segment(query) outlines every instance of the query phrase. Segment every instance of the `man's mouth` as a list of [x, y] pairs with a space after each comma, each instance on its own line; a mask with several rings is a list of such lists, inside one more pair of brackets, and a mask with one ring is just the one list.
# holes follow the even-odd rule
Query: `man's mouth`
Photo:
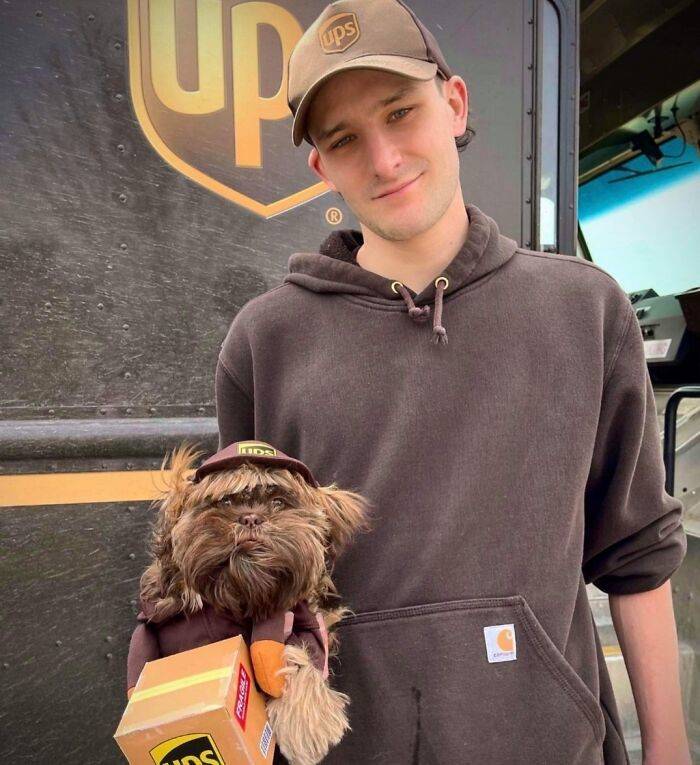
[[408, 191], [421, 176], [422, 173], [413, 179], [398, 187], [391, 191], [386, 192], [375, 198], [379, 199], [398, 196]]

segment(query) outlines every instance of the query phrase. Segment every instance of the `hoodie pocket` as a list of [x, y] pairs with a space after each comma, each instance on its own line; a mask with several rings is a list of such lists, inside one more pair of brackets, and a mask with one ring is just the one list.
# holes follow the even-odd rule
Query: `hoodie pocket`
[[352, 729], [323, 763], [342, 764], [363, 762], [416, 765], [538, 765], [602, 765], [605, 721], [597, 699], [549, 637], [523, 596], [460, 600], [356, 614], [338, 624], [339, 654], [332, 659], [333, 686], [350, 695], [349, 717]]

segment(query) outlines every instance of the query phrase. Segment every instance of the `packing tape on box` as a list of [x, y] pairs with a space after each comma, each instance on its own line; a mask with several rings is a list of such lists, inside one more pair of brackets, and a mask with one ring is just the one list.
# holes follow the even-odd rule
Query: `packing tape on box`
[[129, 704], [192, 686], [198, 684], [215, 680], [225, 679], [231, 675], [231, 667], [225, 667], [192, 675], [176, 680], [164, 683], [142, 690], [135, 690], [129, 700]]

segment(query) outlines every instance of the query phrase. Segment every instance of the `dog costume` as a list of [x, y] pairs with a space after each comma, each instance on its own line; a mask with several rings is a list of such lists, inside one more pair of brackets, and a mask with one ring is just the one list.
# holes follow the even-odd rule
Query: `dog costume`
[[[284, 676], [275, 674], [283, 665], [283, 648], [287, 644], [300, 646], [304, 643], [314, 665], [322, 674], [324, 679], [328, 677], [328, 637], [325, 624], [320, 614], [312, 612], [307, 601], [300, 601], [293, 609], [276, 613], [264, 620], [255, 622], [251, 619], [236, 620], [205, 603], [203, 608], [194, 614], [179, 614], [159, 620], [155, 617], [153, 604], [140, 598], [137, 618], [138, 624], [132, 635], [127, 662], [127, 689], [130, 694], [146, 662], [236, 636], [242, 635], [249, 646], [257, 684], [270, 696], [281, 697], [284, 686]], [[252, 462], [295, 471], [314, 487], [319, 487], [308, 466], [262, 441], [244, 441], [231, 444], [204, 461], [194, 473], [192, 480], [196, 484], [205, 476], [218, 471], [234, 469], [244, 462]]]

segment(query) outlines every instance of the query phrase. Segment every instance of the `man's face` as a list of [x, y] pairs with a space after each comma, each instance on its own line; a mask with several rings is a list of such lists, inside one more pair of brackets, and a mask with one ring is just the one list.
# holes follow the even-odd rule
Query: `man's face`
[[[447, 82], [440, 81], [442, 96], [433, 81], [417, 81], [392, 73], [368, 69], [342, 71], [325, 83], [314, 98], [308, 115], [307, 128], [314, 145], [308, 159], [310, 168], [341, 195], [362, 223], [384, 239], [399, 241], [412, 238], [434, 225], [447, 210], [459, 187], [459, 157], [454, 140], [466, 127], [468, 104], [466, 86], [460, 77], [454, 76]], [[412, 184], [398, 193], [385, 193], [408, 182]]]

